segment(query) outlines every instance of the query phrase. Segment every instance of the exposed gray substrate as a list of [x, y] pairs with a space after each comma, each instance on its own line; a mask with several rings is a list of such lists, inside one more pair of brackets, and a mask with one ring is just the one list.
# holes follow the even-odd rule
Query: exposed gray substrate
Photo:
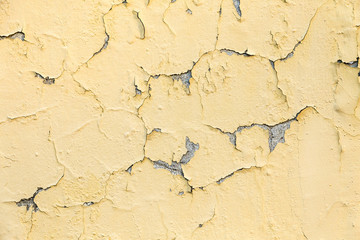
[[235, 8], [237, 12], [240, 17], [242, 16], [242, 13], [240, 7], [240, 0], [233, 0], [233, 3]]
[[359, 58], [356, 59], [358, 60], [347, 62], [343, 62], [342, 60], [338, 60], [337, 63], [340, 63], [345, 64], [353, 68], [357, 68], [358, 66]]
[[185, 145], [187, 149], [187, 151], [182, 157], [180, 161], [181, 164], [187, 164], [191, 159], [194, 155], [195, 151], [197, 151], [199, 149], [199, 145], [198, 143], [196, 144], [190, 141], [188, 137], [186, 137], [186, 141]]
[[175, 74], [171, 75], [172, 79], [175, 80], [181, 80], [182, 84], [183, 83], [188, 89], [190, 85], [190, 82], [189, 81], [192, 76], [191, 70], [188, 71], [184, 73], [179, 74]]
[[132, 165], [125, 171], [128, 172], [130, 174], [131, 174], [132, 168], [133, 165]]
[[291, 122], [296, 120], [298, 115], [305, 109], [308, 107], [305, 107], [298, 112], [295, 117], [284, 122], [282, 122], [272, 126], [264, 124], [253, 124], [249, 126], [241, 126], [237, 128], [238, 129], [233, 132], [225, 132], [218, 128], [217, 129], [223, 133], [229, 136], [229, 140], [236, 148], [236, 133], [241, 131], [246, 128], [251, 128], [254, 126], [258, 126], [269, 131], [269, 141], [268, 139], [270, 152], [274, 150], [278, 143], [284, 143], [285, 141], [285, 131], [290, 128], [290, 126]]
[[232, 133], [228, 132], [223, 132], [227, 135], [228, 135], [230, 141], [235, 147], [236, 145], [236, 132]]
[[272, 68], [275, 70], [275, 68], [274, 61], [270, 60], [269, 61], [270, 63]]
[[179, 175], [184, 176], [182, 168], [180, 163], [174, 161], [173, 160], [171, 165], [163, 161], [159, 160], [157, 161], [153, 161], [154, 164], [154, 168], [159, 169], [159, 168], [168, 170], [169, 171], [174, 175]]
[[7, 38], [14, 39], [18, 38], [22, 40], [23, 41], [25, 41], [25, 34], [22, 32], [16, 32], [16, 33], [6, 36], [0, 36], [0, 40]]
[[254, 124], [250, 126], [243, 126], [239, 127], [236, 131], [232, 133], [228, 132], [222, 132], [225, 134], [229, 136], [229, 140], [235, 147], [236, 145], [236, 133], [241, 131], [246, 128], [251, 128], [254, 126], [258, 126], [269, 131], [269, 141], [268, 139], [270, 151], [271, 153], [275, 148], [278, 143], [284, 143], [285, 141], [285, 131], [290, 128], [290, 123], [296, 119], [292, 119], [285, 122], [272, 126], [270, 126], [262, 124]]
[[247, 50], [245, 52], [241, 53], [234, 50], [228, 49], [221, 49], [220, 52], [223, 53], [223, 52], [230, 56], [234, 55], [232, 54], [238, 55], [242, 55], [247, 57], [254, 56], [249, 54], [248, 55]]
[[291, 120], [286, 122], [278, 124], [274, 126], [269, 128], [269, 145], [271, 153], [274, 150], [278, 143], [284, 143], [285, 141], [285, 131], [290, 128], [290, 123], [295, 120]]
[[35, 193], [34, 193], [32, 197], [28, 198], [19, 200], [21, 201], [16, 202], [16, 205], [20, 207], [22, 206], [26, 206], [26, 210], [28, 211], [32, 206], [34, 212], [37, 212], [39, 209], [37, 205], [34, 200], [34, 199], [38, 193], [44, 190], [46, 190], [48, 189], [38, 188]]
[[165, 169], [173, 173], [171, 174], [184, 176], [184, 174], [181, 165], [183, 164], [187, 164], [193, 157], [195, 153], [199, 148], [200, 147], [198, 143], [194, 144], [196, 143], [191, 142], [189, 138], [187, 136], [186, 138], [185, 145], [187, 149], [187, 151], [182, 157], [179, 162], [173, 161], [172, 161], [171, 165], [165, 162], [160, 160], [156, 161], [153, 161], [154, 165], [154, 168], [158, 169], [159, 168]]
[[139, 87], [135, 84], [134, 83], [135, 89], [135, 94], [137, 95], [141, 95], [142, 93], [142, 91], [137, 88]]

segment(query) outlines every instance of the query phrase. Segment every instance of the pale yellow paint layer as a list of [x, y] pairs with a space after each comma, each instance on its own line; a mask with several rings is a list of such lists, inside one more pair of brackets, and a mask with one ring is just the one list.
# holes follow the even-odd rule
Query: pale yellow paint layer
[[53, 0], [0, 0], [0, 240], [115, 240], [168, 240], [237, 240], [241, 239], [312, 240], [360, 240], [360, 0], [271, 0], [267, 1], [253, 0]]

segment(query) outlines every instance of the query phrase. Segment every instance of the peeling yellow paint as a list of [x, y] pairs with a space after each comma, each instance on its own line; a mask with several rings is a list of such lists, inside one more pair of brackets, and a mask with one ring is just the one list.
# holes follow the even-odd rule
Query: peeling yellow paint
[[77, 239], [177, 239], [300, 239], [304, 240], [335, 239], [357, 240], [360, 236], [360, 71], [359, 65], [360, 45], [360, 0], [283, 1], [215, 0], [88, 0], [80, 1], [2, 0], [0, 4], [0, 140], [0, 240]]

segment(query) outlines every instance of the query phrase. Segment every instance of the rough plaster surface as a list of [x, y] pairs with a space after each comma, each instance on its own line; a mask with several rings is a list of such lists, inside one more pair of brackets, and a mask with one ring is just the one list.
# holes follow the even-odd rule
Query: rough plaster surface
[[360, 240], [360, 80], [359, 58], [360, 52], [360, 0], [271, 0], [267, 1], [253, 0], [75, 0], [0, 0], [0, 240], [87, 239], [177, 239], [247, 239]]

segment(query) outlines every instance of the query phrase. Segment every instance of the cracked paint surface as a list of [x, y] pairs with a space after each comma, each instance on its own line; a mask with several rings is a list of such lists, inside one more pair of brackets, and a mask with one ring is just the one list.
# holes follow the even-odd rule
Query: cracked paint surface
[[360, 235], [360, 68], [360, 0], [283, 1], [217, 0], [126, 0], [42, 1], [0, 0], [0, 135], [0, 239], [36, 240], [41, 239], [248, 239], [300, 239], [304, 240], [333, 239], [358, 240]]

